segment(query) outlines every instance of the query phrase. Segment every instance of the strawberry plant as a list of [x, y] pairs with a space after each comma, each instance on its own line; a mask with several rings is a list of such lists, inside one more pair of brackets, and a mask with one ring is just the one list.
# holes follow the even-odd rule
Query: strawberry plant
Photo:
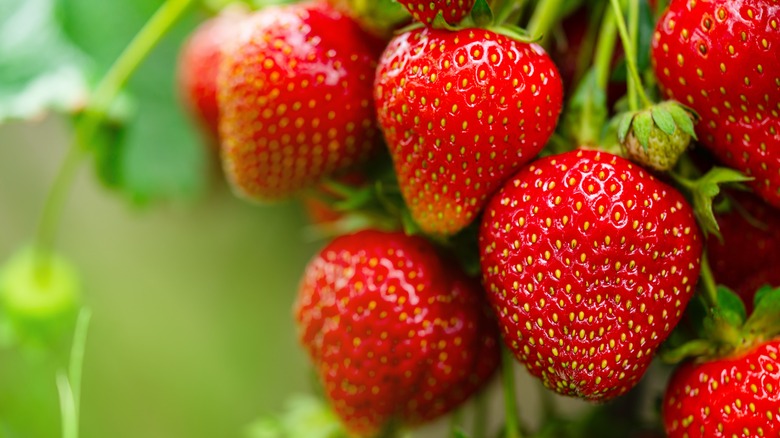
[[776, 0], [607, 0], [115, 0], [0, 0], [0, 176], [0, 342], [0, 437], [243, 436], [250, 438], [422, 437], [511, 438], [776, 436], [780, 431], [780, 276], [778, 144], [780, 8]]

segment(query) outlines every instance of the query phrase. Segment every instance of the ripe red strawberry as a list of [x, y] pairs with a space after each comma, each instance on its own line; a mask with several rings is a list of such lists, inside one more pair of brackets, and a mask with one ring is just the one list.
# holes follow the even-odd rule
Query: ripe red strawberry
[[437, 15], [441, 14], [446, 22], [455, 25], [469, 15], [476, 0], [398, 0], [411, 14], [416, 21], [429, 25], [432, 24]]
[[735, 355], [702, 363], [690, 362], [683, 365], [676, 371], [668, 385], [663, 404], [663, 418], [666, 431], [670, 438], [694, 437], [780, 437], [780, 348], [780, 340], [774, 340]]
[[364, 231], [340, 237], [327, 246], [307, 267], [295, 308], [301, 342], [308, 351], [335, 411], [350, 432], [359, 436], [372, 436], [391, 420], [412, 425], [432, 419], [447, 412], [465, 400], [485, 383], [495, 370], [499, 360], [497, 334], [487, 305], [483, 304], [479, 282], [465, 276], [456, 266], [440, 258], [433, 246], [421, 237], [410, 237], [398, 232]]
[[483, 215], [479, 240], [483, 279], [493, 308], [498, 315], [505, 341], [522, 363], [549, 388], [561, 393], [596, 401], [606, 401], [624, 393], [636, 384], [644, 373], [656, 350], [679, 321], [698, 279], [703, 241], [691, 208], [677, 191], [657, 180], [640, 167], [615, 155], [589, 150], [579, 150], [560, 155], [546, 157], [521, 170], [492, 198]]
[[715, 279], [719, 283], [729, 287], [742, 297], [749, 311], [752, 307], [754, 294], [759, 287], [767, 283], [773, 286], [780, 286], [780, 242], [780, 210], [773, 208], [752, 195], [744, 193], [734, 195], [734, 207], [729, 212], [718, 215], [717, 220], [723, 240], [712, 238], [708, 241], [707, 252]]
[[473, 221], [490, 195], [519, 167], [532, 159], [544, 146], [555, 128], [562, 103], [562, 86], [557, 69], [540, 46], [516, 41], [484, 29], [470, 29], [454, 32], [425, 28], [399, 35], [392, 41], [380, 60], [377, 72], [375, 98], [379, 122], [389, 146], [403, 195], [414, 218], [425, 232], [452, 235]]
[[243, 22], [237, 38], [226, 50], [219, 77], [220, 132], [225, 170], [235, 189], [248, 198], [263, 201], [283, 198], [329, 174], [362, 161], [370, 154], [378, 137], [371, 100], [373, 75], [380, 47], [372, 36], [363, 31], [354, 21], [321, 2], [310, 2], [281, 7], [270, 7], [257, 12]]
[[197, 120], [203, 127], [214, 143], [218, 145], [218, 124], [217, 79], [220, 63], [222, 59], [222, 47], [234, 37], [238, 23], [247, 15], [242, 11], [231, 9], [224, 13], [204, 22], [194, 30], [182, 47], [179, 57], [177, 68], [177, 79], [180, 96], [186, 108]]
[[659, 84], [666, 96], [679, 100], [699, 113], [701, 120], [697, 127], [698, 137], [721, 161], [755, 179], [751, 184], [758, 194], [771, 204], [780, 207], [780, 96], [780, 58], [777, 54], [780, 49], [780, 3], [776, 0], [738, 0], [727, 2], [711, 0], [674, 0], [659, 22], [653, 39], [652, 58]]

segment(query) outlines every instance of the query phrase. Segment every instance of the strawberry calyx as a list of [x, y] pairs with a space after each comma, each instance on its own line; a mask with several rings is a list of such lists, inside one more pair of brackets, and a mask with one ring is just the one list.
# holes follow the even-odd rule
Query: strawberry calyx
[[663, 172], [668, 171], [674, 167], [693, 139], [697, 139], [694, 129], [694, 122], [698, 116], [692, 110], [675, 101], [666, 101], [640, 110], [628, 112], [618, 116], [619, 120], [617, 132], [620, 143], [627, 157], [641, 165]]
[[365, 29], [373, 34], [378, 36], [389, 37], [398, 26], [408, 22], [412, 18], [407, 10], [399, 3], [393, 0], [328, 0], [334, 7], [344, 12], [358, 22]]
[[753, 180], [732, 168], [714, 167], [705, 174], [695, 179], [691, 179], [689, 175], [699, 173], [693, 168], [691, 163], [685, 160], [671, 176], [690, 197], [697, 220], [701, 228], [705, 233], [720, 236], [719, 227], [713, 211], [713, 201], [721, 192], [721, 186], [725, 184], [737, 184]]

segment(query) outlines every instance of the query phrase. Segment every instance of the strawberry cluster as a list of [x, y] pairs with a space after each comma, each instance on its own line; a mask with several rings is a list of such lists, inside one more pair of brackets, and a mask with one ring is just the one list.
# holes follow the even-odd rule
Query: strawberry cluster
[[[294, 310], [301, 342], [313, 364], [326, 397], [350, 435], [375, 437], [396, 427], [418, 425], [451, 412], [487, 384], [500, 364], [501, 338], [506, 349], [551, 391], [596, 402], [612, 401], [637, 386], [657, 354], [673, 362], [686, 361], [669, 383], [663, 406], [665, 431], [671, 436], [777, 436], [780, 430], [779, 290], [762, 285], [780, 286], [780, 63], [780, 4], [775, 0], [675, 0], [657, 15], [650, 54], [660, 94], [670, 100], [653, 105], [636, 73], [636, 49], [621, 35], [629, 69], [628, 110], [609, 122], [592, 114], [615, 113], [600, 91], [599, 68], [614, 68], [612, 52], [595, 51], [592, 73], [562, 75], [541, 41], [531, 39], [508, 21], [523, 15], [523, 2], [459, 0], [400, 1], [414, 21], [391, 36], [364, 26], [358, 6], [321, 0], [221, 15], [199, 27], [183, 51], [181, 81], [184, 100], [218, 145], [225, 176], [236, 193], [252, 201], [267, 202], [300, 196], [319, 210], [320, 230], [337, 235], [306, 267]], [[611, 9], [587, 9], [605, 42], [624, 28], [617, 1]], [[711, 206], [720, 184], [746, 181], [754, 195], [731, 190], [717, 199], [729, 209]], [[564, 112], [564, 88], [574, 93]], [[690, 141], [703, 147], [691, 154]]]

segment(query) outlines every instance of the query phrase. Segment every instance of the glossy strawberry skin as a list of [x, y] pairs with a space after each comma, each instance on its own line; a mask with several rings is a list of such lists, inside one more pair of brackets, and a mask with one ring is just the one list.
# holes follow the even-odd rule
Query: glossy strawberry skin
[[416, 21], [429, 25], [433, 23], [437, 15], [441, 14], [445, 21], [454, 25], [458, 23], [470, 14], [476, 0], [398, 0], [410, 13]]
[[780, 207], [780, 72], [780, 56], [776, 56], [780, 48], [780, 2], [767, 0], [740, 0], [725, 2], [710, 0], [674, 0], [657, 25], [652, 47], [652, 59], [659, 84], [667, 97], [676, 99], [697, 111], [701, 119], [696, 128], [700, 141], [716, 155], [721, 161], [755, 179], [751, 184], [755, 191], [770, 204]]
[[222, 49], [235, 35], [235, 31], [239, 26], [239, 22], [246, 14], [236, 11], [232, 11], [205, 21], [195, 29], [185, 42], [180, 53], [177, 68], [177, 80], [180, 97], [186, 108], [203, 128], [214, 144], [218, 146], [218, 130], [219, 114], [217, 98], [217, 79], [222, 56]]
[[334, 409], [350, 432], [359, 436], [373, 436], [391, 419], [413, 426], [444, 414], [465, 400], [489, 379], [499, 363], [497, 332], [478, 282], [465, 276], [456, 266], [442, 259], [431, 244], [419, 237], [410, 237], [398, 232], [382, 232], [370, 230], [336, 238], [307, 267], [295, 308], [300, 340], [313, 362]]
[[505, 342], [531, 373], [557, 392], [594, 401], [606, 401], [624, 393], [636, 384], [646, 370], [657, 348], [679, 321], [698, 279], [703, 241], [691, 210], [679, 192], [657, 180], [640, 167], [624, 159], [603, 152], [579, 150], [560, 155], [542, 158], [519, 172], [492, 198], [483, 215], [479, 241], [483, 278], [490, 302], [499, 319]]
[[354, 21], [321, 2], [311, 2], [267, 8], [255, 13], [244, 21], [236, 39], [226, 48], [219, 75], [220, 136], [224, 168], [235, 190], [249, 199], [267, 201], [282, 199], [330, 174], [360, 162], [370, 155], [379, 136], [375, 124], [371, 82], [380, 48], [376, 40], [360, 28]]
[[780, 209], [771, 207], [755, 196], [745, 193], [735, 193], [733, 197], [733, 208], [729, 211], [716, 216], [722, 237], [722, 241], [714, 237], [708, 240], [707, 253], [715, 280], [720, 284], [726, 285], [742, 297], [749, 311], [752, 309], [754, 295], [758, 288], [765, 284], [780, 286], [780, 242]]
[[539, 45], [518, 42], [486, 30], [470, 29], [454, 32], [429, 29], [419, 29], [396, 37], [383, 54], [377, 71], [375, 99], [379, 122], [390, 150], [403, 195], [414, 218], [424, 231], [435, 234], [452, 234], [462, 229], [475, 219], [489, 196], [517, 169], [538, 154], [554, 131], [561, 108], [562, 86], [556, 67]]
[[774, 340], [758, 346], [737, 356], [700, 363], [688, 362], [675, 371], [667, 387], [662, 410], [665, 429], [669, 438], [724, 437], [775, 437], [780, 435], [780, 340]]

